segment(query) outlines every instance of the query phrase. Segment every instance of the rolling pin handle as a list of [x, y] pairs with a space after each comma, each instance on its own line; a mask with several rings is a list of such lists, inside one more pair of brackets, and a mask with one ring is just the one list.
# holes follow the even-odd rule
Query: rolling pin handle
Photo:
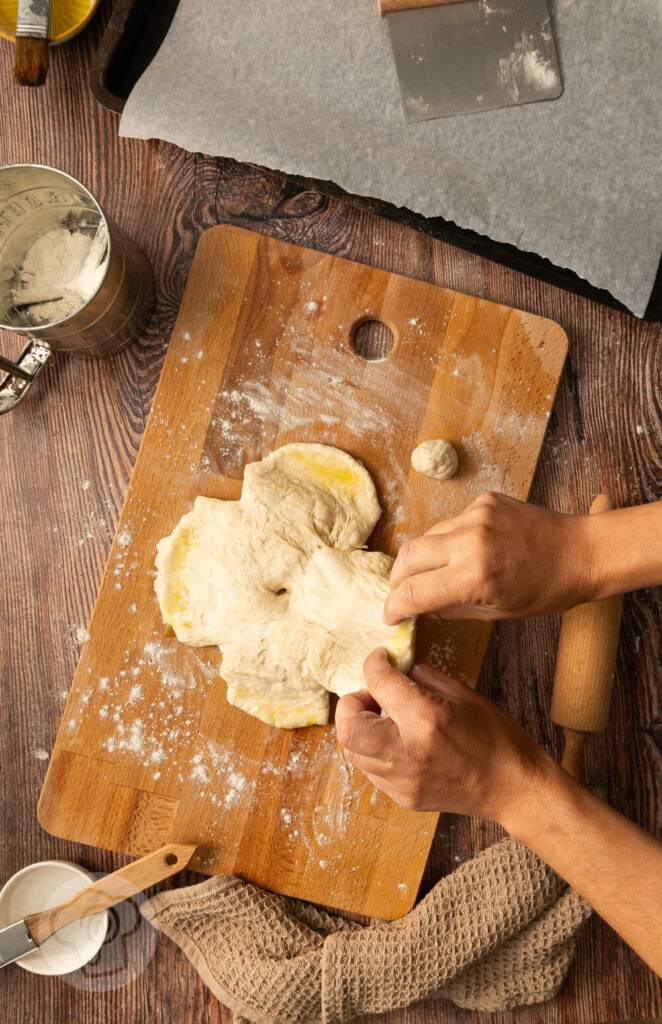
[[587, 734], [570, 728], [564, 728], [564, 738], [565, 742], [561, 765], [574, 779], [581, 781], [583, 774], [583, 763], [584, 747]]

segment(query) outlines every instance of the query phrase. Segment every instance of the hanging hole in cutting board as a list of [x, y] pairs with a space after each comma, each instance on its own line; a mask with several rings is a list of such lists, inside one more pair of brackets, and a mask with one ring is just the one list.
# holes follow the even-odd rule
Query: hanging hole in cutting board
[[354, 328], [351, 338], [352, 347], [361, 358], [370, 361], [386, 360], [394, 347], [395, 339], [392, 330], [382, 321], [375, 319], [360, 321]]

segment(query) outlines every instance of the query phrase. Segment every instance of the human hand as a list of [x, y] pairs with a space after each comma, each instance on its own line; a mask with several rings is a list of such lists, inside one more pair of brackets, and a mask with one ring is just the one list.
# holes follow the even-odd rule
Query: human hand
[[391, 574], [391, 592], [385, 603], [384, 619], [391, 626], [410, 615], [436, 612], [445, 618], [499, 619], [541, 614], [563, 610], [592, 597], [594, 588], [595, 558], [592, 541], [592, 528], [597, 517], [566, 515], [554, 512], [496, 493], [484, 493], [458, 516], [436, 524], [423, 536], [408, 542], [400, 549]]
[[[415, 664], [407, 678], [390, 665], [385, 649], [378, 649], [367, 658], [364, 668], [367, 690], [340, 698], [336, 710], [337, 737], [347, 760], [365, 773], [374, 785], [400, 804], [413, 810], [461, 813], [487, 817], [509, 826], [515, 817], [513, 812], [523, 805], [550, 757], [535, 745], [519, 725], [496, 706], [467, 686], [424, 664]], [[389, 717], [379, 715], [382, 708]]]

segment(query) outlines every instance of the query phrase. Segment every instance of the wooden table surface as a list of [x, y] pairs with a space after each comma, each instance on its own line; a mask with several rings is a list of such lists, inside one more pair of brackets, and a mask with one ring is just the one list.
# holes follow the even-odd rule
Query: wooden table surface
[[[120, 866], [122, 857], [54, 839], [39, 828], [35, 808], [83, 634], [91, 611], [197, 241], [204, 230], [217, 223], [232, 223], [558, 319], [570, 337], [570, 353], [531, 496], [533, 501], [566, 511], [587, 510], [593, 495], [605, 488], [623, 505], [662, 497], [662, 330], [454, 248], [419, 232], [237, 162], [184, 152], [167, 143], [118, 139], [119, 118], [96, 105], [86, 75], [108, 13], [108, 2], [79, 38], [53, 51], [47, 87], [32, 91], [15, 87], [11, 78], [12, 47], [0, 40], [0, 164], [23, 161], [51, 164], [77, 176], [142, 248], [156, 271], [158, 293], [156, 314], [144, 341], [106, 362], [56, 357], [21, 407], [0, 419], [0, 680], [0, 723], [2, 798], [0, 881], [28, 863], [50, 858], [70, 859], [102, 873]], [[0, 999], [8, 1022], [111, 1024], [232, 1021], [232, 1014], [217, 1004], [178, 949], [149, 930], [124, 914], [112, 971], [105, 965], [57, 980], [32, 975], [14, 966], [0, 972]], [[588, 783], [605, 788], [611, 804], [652, 832], [662, 832], [661, 591], [649, 590], [626, 597], [610, 727], [588, 743]], [[491, 1016], [459, 1010], [446, 1001], [367, 1020], [392, 1024], [592, 1022], [662, 1016], [662, 983], [595, 917], [582, 935], [576, 960], [559, 998], [543, 1005]], [[559, 621], [551, 617], [496, 625], [480, 685], [483, 692], [517, 717], [537, 740], [559, 754], [559, 739], [548, 717]], [[443, 815], [424, 880], [425, 888], [500, 835], [496, 825]], [[16, 355], [22, 345], [15, 335], [0, 335], [0, 351]]]

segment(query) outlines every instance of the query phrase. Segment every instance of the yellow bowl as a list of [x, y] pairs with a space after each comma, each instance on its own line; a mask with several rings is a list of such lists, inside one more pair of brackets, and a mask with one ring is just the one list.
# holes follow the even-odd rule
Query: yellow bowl
[[[52, 9], [50, 29], [50, 43], [57, 43], [63, 42], [78, 33], [88, 22], [98, 5], [100, 0], [52, 0]], [[18, 0], [0, 0], [0, 36], [13, 41], [15, 34]]]

